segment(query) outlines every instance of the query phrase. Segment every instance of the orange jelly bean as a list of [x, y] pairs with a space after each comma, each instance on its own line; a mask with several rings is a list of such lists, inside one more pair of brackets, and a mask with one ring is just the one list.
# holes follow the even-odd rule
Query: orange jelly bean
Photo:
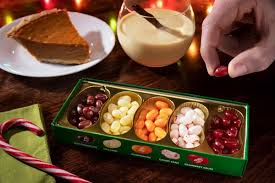
[[157, 135], [156, 137], [155, 133], [151, 132], [149, 135], [148, 141], [149, 140], [151, 142], [155, 142], [157, 139]]
[[142, 134], [147, 136], [149, 133], [149, 132], [145, 126], [142, 130]]
[[139, 119], [138, 117], [139, 120], [144, 120], [145, 122], [146, 118], [147, 110], [145, 110], [145, 109], [141, 111], [139, 115]]
[[135, 126], [136, 129], [142, 129], [143, 128], [145, 124], [144, 120], [139, 119], [136, 123]]
[[146, 118], [148, 120], [154, 121], [156, 117], [157, 117], [159, 112], [158, 111], [157, 109], [153, 109], [151, 110], [147, 113]]
[[169, 116], [168, 115], [164, 113], [165, 114], [160, 114], [156, 117], [156, 121], [158, 119], [164, 118], [162, 119], [167, 119], [168, 121]]
[[173, 112], [174, 111], [170, 108], [162, 108], [159, 113], [160, 114], [167, 114], [165, 115], [170, 116]]
[[155, 119], [154, 125], [155, 123], [155, 126], [163, 128], [165, 128], [168, 122], [168, 119], [166, 118], [160, 118], [156, 120]]
[[145, 123], [145, 125], [147, 129], [149, 132], [153, 132], [155, 128], [155, 126], [154, 122], [150, 120], [146, 120]]
[[155, 104], [158, 109], [167, 108], [170, 106], [165, 102], [161, 101], [156, 101], [156, 103]]

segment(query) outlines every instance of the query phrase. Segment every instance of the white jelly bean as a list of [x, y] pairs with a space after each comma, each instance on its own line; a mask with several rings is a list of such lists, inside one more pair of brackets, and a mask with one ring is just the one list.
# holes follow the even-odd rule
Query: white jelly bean
[[123, 134], [127, 132], [132, 128], [128, 126], [121, 126], [119, 130], [120, 134]]
[[195, 141], [193, 144], [195, 148], [196, 147], [200, 146], [200, 145], [199, 141]]
[[136, 110], [137, 112], [138, 107], [137, 106], [133, 106], [128, 110], [127, 114], [135, 114]]
[[179, 141], [178, 142], [178, 138], [172, 138], [172, 142], [177, 145], [178, 145]]
[[195, 141], [199, 141], [200, 139], [201, 138], [197, 135], [189, 135], [189, 141], [190, 143], [194, 143]]
[[131, 105], [132, 107], [135, 106], [138, 108], [139, 107], [139, 103], [137, 101], [133, 101], [132, 103], [131, 101]]
[[195, 108], [194, 111], [203, 119], [205, 119], [205, 116], [202, 110], [198, 108]]
[[130, 104], [131, 106], [130, 101], [123, 99], [118, 99], [117, 104], [119, 105], [117, 106], [124, 107], [128, 107]]
[[179, 131], [176, 129], [172, 130], [170, 132], [170, 137], [173, 138], [178, 138], [179, 136]]
[[128, 109], [128, 107], [127, 107], [123, 106], [125, 107], [120, 107], [119, 110], [123, 113], [127, 113]]
[[113, 122], [110, 129], [113, 133], [119, 132], [120, 126], [121, 126], [119, 121], [117, 120]]
[[108, 108], [108, 112], [111, 113], [112, 113], [112, 111], [117, 109], [118, 108], [117, 105], [116, 105], [112, 103], [110, 104], [109, 104]]
[[184, 115], [189, 111], [193, 109], [189, 107], [188, 107], [183, 107], [180, 112], [182, 112], [180, 113]]
[[183, 125], [184, 123], [186, 125], [192, 123], [193, 119], [194, 119], [194, 115], [198, 114], [194, 111], [193, 110], [189, 110], [184, 117]]
[[185, 125], [181, 124], [179, 126], [179, 134], [182, 138], [183, 137], [188, 134], [188, 131]]
[[185, 143], [182, 137], [179, 137], [178, 140], [178, 146], [182, 147], [183, 149], [185, 147]]
[[194, 126], [194, 124], [192, 122], [191, 124], [187, 124], [186, 127], [188, 129]]
[[185, 148], [194, 148], [194, 145], [191, 143], [186, 143], [185, 146]]
[[128, 126], [131, 125], [132, 121], [133, 120], [131, 116], [128, 115], [124, 116], [124, 117], [120, 119], [120, 124], [124, 126]]
[[202, 119], [204, 118], [202, 118], [196, 113], [193, 117], [193, 122], [195, 125], [199, 125], [204, 126], [205, 121]]
[[179, 129], [179, 125], [177, 124], [172, 124], [171, 126], [171, 130], [176, 130], [174, 129], [178, 130]]
[[107, 112], [105, 113], [104, 113], [103, 117], [104, 121], [108, 123], [109, 124], [111, 124], [113, 121], [114, 120], [112, 115], [108, 112]]
[[199, 125], [195, 125], [191, 127], [188, 129], [188, 134], [191, 135], [199, 135], [202, 131], [203, 130], [201, 126]]
[[121, 113], [121, 111], [116, 109], [117, 110], [113, 110], [112, 112], [112, 116], [116, 118], [121, 118], [122, 111]]
[[179, 124], [183, 124], [184, 122], [184, 117], [185, 119], [184, 115], [180, 114], [179, 115], [178, 113], [176, 121], [177, 119], [178, 123]]
[[118, 101], [119, 100], [125, 100], [129, 102], [131, 102], [131, 97], [127, 95], [126, 95], [119, 97]]
[[107, 122], [103, 122], [101, 125], [102, 130], [106, 133], [108, 134], [112, 133], [110, 131], [110, 126]]

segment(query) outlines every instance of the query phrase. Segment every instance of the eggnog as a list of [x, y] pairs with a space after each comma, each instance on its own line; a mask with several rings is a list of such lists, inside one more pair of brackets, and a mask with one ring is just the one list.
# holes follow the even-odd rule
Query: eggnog
[[194, 22], [190, 19], [184, 15], [176, 11], [167, 9], [155, 9], [151, 8], [145, 10], [155, 16], [159, 22], [163, 25], [180, 33], [183, 36], [174, 35], [164, 30], [155, 27], [143, 17], [135, 12], [131, 12], [120, 19], [118, 23], [118, 27], [117, 32], [119, 41], [122, 47], [129, 57], [135, 61], [143, 65], [151, 67], [160, 67], [169, 65], [174, 63], [178, 61], [184, 55], [191, 43], [195, 31]]

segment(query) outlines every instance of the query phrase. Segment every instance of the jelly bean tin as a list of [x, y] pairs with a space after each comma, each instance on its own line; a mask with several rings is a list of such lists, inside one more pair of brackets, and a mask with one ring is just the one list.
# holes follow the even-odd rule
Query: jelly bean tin
[[143, 158], [188, 167], [197, 168], [202, 170], [235, 176], [243, 176], [248, 160], [248, 139], [249, 117], [249, 104], [220, 99], [198, 96], [189, 94], [142, 87], [133, 85], [96, 80], [88, 78], [84, 78], [79, 80], [71, 93], [63, 105], [52, 123], [52, 127], [54, 135], [58, 142], [66, 144], [71, 144]]

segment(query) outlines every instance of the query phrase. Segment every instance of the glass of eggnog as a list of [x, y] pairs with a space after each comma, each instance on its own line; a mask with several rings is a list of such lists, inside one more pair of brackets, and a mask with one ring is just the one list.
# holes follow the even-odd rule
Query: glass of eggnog
[[[117, 33], [119, 41], [123, 49], [130, 58], [140, 64], [150, 67], [163, 67], [174, 63], [178, 61], [183, 57], [190, 45], [195, 31], [195, 25], [194, 14], [191, 5], [190, 0], [124, 0], [119, 15], [118, 20]], [[153, 16], [149, 16], [145, 14], [142, 14], [133, 7], [137, 5]], [[154, 18], [162, 27], [158, 27], [151, 23]]]

